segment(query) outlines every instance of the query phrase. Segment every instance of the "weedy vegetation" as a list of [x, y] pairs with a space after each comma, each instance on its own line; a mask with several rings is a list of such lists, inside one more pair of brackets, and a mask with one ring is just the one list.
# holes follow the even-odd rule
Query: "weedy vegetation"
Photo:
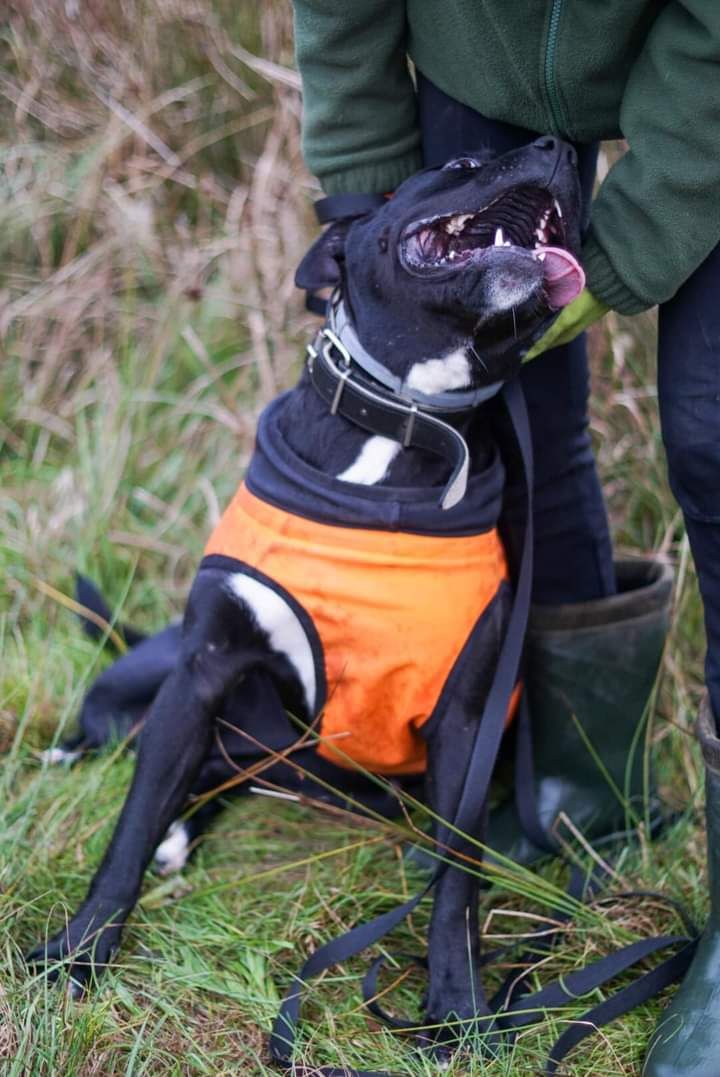
[[[422, 875], [402, 857], [409, 824], [386, 826], [250, 797], [228, 810], [180, 877], [149, 877], [117, 962], [87, 1001], [76, 1003], [28, 975], [21, 953], [60, 922], [81, 897], [107, 840], [133, 765], [122, 744], [70, 770], [45, 767], [38, 754], [70, 729], [82, 694], [110, 656], [82, 634], [67, 601], [77, 569], [90, 575], [111, 596], [117, 616], [152, 631], [179, 615], [204, 539], [244, 470], [259, 409], [296, 375], [312, 320], [292, 286], [293, 271], [311, 235], [310, 201], [318, 192], [301, 161], [299, 79], [293, 67], [290, 9], [282, 0], [258, 5], [242, 0], [10, 0], [0, 33], [0, 715], [0, 1072], [7, 1075], [270, 1074], [264, 1045], [277, 1003], [302, 957], [325, 940], [413, 892]], [[659, 551], [677, 567], [676, 608], [650, 728], [663, 793], [678, 812], [677, 823], [656, 843], [644, 839], [621, 855], [609, 891], [651, 887], [683, 899], [700, 921], [706, 910], [701, 774], [691, 728], [702, 682], [702, 615], [681, 517], [667, 487], [656, 405], [653, 318], [610, 318], [591, 337], [594, 380], [593, 426], [618, 552]], [[311, 991], [300, 1052], [307, 1061], [355, 1064], [419, 1077], [434, 1072], [408, 1041], [383, 1030], [360, 1006], [357, 960], [326, 975]], [[679, 927], [676, 916], [654, 901], [617, 902], [587, 908], [549, 958], [539, 955], [534, 974], [538, 984], [636, 937]], [[535, 873], [505, 872], [482, 899], [491, 945], [551, 918], [564, 870], [552, 864]], [[592, 1037], [569, 1058], [566, 1074], [636, 1074], [660, 1004], [651, 1003]], [[554, 1038], [603, 995], [597, 992], [522, 1033], [507, 1058], [486, 1066], [461, 1053], [448, 1074], [533, 1074]], [[390, 963], [382, 1001], [397, 1012], [420, 1013], [421, 979]], [[393, 950], [422, 953], [429, 911], [423, 906], [388, 945]]]

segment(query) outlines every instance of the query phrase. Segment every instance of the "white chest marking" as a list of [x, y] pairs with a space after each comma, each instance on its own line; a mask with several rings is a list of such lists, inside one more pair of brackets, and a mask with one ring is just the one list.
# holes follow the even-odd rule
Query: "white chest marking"
[[233, 594], [248, 605], [261, 629], [266, 633], [273, 650], [286, 656], [295, 669], [302, 686], [308, 711], [311, 716], [315, 713], [317, 693], [315, 666], [310, 642], [296, 613], [283, 597], [267, 585], [242, 573], [235, 573], [228, 578], [227, 585]]
[[429, 359], [413, 364], [406, 379], [407, 386], [427, 394], [432, 394], [468, 386], [471, 382], [471, 369], [465, 348], [462, 347], [442, 358]]
[[380, 436], [370, 436], [364, 444], [356, 460], [336, 477], [342, 481], [368, 485], [374, 485], [383, 479], [390, 465], [401, 449], [399, 442]]

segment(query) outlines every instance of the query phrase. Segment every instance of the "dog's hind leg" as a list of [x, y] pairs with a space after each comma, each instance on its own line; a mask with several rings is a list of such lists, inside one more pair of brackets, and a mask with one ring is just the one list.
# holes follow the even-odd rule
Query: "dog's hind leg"
[[176, 665], [180, 654], [181, 624], [175, 624], [144, 640], [116, 661], [99, 675], [84, 698], [78, 719], [79, 730], [76, 735], [43, 754], [49, 763], [72, 762], [86, 751], [99, 748], [111, 742], [123, 739], [140, 723], [148, 711], [163, 682]]
[[253, 787], [267, 778], [275, 785], [292, 792], [299, 786], [309, 796], [323, 791], [308, 777], [304, 778], [293, 762], [307, 765], [309, 759], [315, 762], [318, 757], [311, 747], [298, 754], [297, 745], [302, 732], [290, 721], [284, 703], [280, 678], [265, 668], [255, 668], [224, 699], [213, 741], [193, 784], [187, 808], [171, 825], [154, 855], [154, 868], [161, 874], [179, 870], [185, 865], [203, 833], [210, 827], [229, 799], [248, 794]]
[[[210, 744], [216, 715], [225, 695], [251, 667], [262, 661], [268, 653], [244, 610], [224, 587], [225, 573], [215, 570], [201, 570], [194, 584], [186, 615], [179, 661], [163, 683], [139, 739], [137, 763], [132, 784], [111, 841], [83, 904], [64, 929], [32, 952], [27, 960], [51, 966], [71, 955], [70, 974], [78, 992], [91, 977], [94, 968], [106, 964], [119, 944], [122, 928], [139, 895], [143, 875], [161, 838], [184, 806]], [[53, 979], [58, 969], [50, 967], [47, 974]]]

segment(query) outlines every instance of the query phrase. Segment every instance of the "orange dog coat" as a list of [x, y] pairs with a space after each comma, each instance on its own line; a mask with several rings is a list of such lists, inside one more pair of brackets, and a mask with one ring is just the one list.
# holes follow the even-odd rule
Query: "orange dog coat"
[[319, 753], [341, 765], [358, 764], [373, 772], [388, 774], [415, 773], [424, 770], [426, 753], [420, 730], [433, 713], [450, 674], [460, 654], [507, 575], [505, 554], [495, 529], [477, 535], [439, 536], [329, 526], [285, 511], [257, 498], [242, 484], [208, 542], [205, 553], [237, 560], [239, 573], [245, 564], [272, 581], [302, 607], [315, 630], [324, 668], [316, 670], [317, 682], [326, 686], [318, 708], [321, 714]]
[[262, 412], [248, 474], [207, 542], [203, 565], [221, 564], [228, 573], [228, 585], [240, 596], [259, 586], [272, 607], [281, 599], [286, 620], [294, 620], [296, 650], [304, 651], [305, 695], [311, 719], [320, 718], [318, 751], [333, 762], [389, 775], [422, 772], [427, 752], [421, 732], [442, 701], [443, 688], [508, 575], [504, 551], [495, 527], [505, 477], [499, 460], [493, 460], [484, 472], [470, 476], [466, 498], [446, 512], [437, 506], [437, 490], [410, 490], [349, 484], [316, 470], [295, 454], [282, 436], [277, 419], [283, 404], [283, 395]]

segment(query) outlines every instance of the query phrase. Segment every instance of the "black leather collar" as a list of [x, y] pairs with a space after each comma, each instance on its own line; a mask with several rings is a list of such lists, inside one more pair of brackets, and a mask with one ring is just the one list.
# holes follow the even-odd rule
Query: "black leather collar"
[[[313, 386], [329, 407], [332, 414], [339, 414], [364, 430], [399, 442], [402, 446], [419, 448], [444, 457], [453, 469], [440, 501], [440, 507], [445, 510], [457, 504], [465, 495], [469, 471], [469, 451], [464, 438], [449, 422], [472, 408], [468, 404], [460, 408], [447, 408], [438, 403], [423, 403], [402, 397], [367, 377], [333, 329], [326, 325], [307, 347], [307, 366]], [[488, 392], [482, 399], [494, 394]]]
[[343, 347], [353, 365], [359, 367], [372, 381], [389, 390], [406, 402], [414, 402], [424, 411], [439, 415], [446, 414], [447, 419], [472, 411], [480, 404], [494, 396], [502, 386], [502, 381], [476, 389], [447, 391], [434, 394], [427, 394], [410, 386], [368, 353], [359, 340], [349, 317], [340, 293], [336, 291], [329, 301], [327, 311], [327, 325]]

